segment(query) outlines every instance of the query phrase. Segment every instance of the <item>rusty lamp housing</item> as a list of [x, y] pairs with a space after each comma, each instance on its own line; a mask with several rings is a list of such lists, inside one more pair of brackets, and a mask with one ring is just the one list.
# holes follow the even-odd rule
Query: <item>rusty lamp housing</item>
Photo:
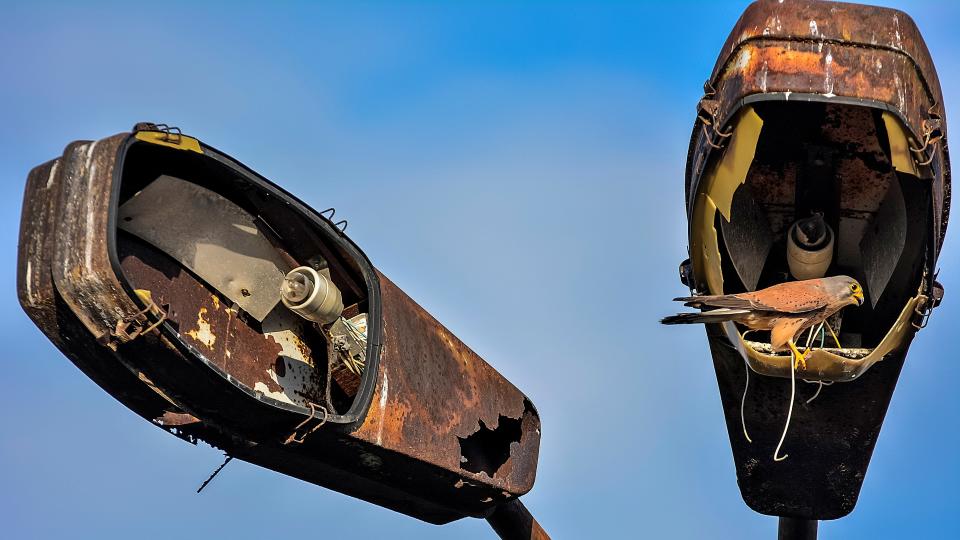
[[[240, 163], [209, 146], [167, 127], [139, 123], [132, 132], [68, 145], [62, 156], [30, 171], [24, 199], [18, 258], [18, 295], [23, 308], [47, 337], [88, 377], [138, 415], [188, 442], [206, 441], [228, 455], [437, 524], [467, 516], [488, 517], [513, 504], [534, 485], [540, 435], [539, 415], [526, 397], [377, 270], [343, 231], [346, 222], [333, 223], [333, 210], [318, 213]], [[342, 316], [330, 326], [300, 317], [279, 301], [285, 272], [304, 266], [312, 277], [322, 274], [342, 297]], [[357, 362], [347, 367], [343, 354], [352, 355]], [[324, 309], [339, 309], [334, 298]]]
[[[890, 9], [833, 2], [760, 0], [747, 8], [727, 40], [699, 104], [688, 156], [686, 180], [690, 259], [681, 266], [682, 280], [698, 294], [726, 294], [760, 289], [792, 278], [787, 249], [793, 223], [818, 213], [831, 231], [827, 275], [850, 275], [863, 283], [867, 302], [842, 312], [839, 349], [829, 342], [811, 352], [796, 378], [812, 382], [841, 383], [823, 389], [814, 402], [804, 403], [819, 386], [799, 384], [786, 444], [790, 459], [776, 463], [772, 457], [782, 431], [790, 394], [790, 356], [770, 353], [767, 334], [751, 334], [745, 339], [736, 324], [708, 325], [707, 334], [714, 361], [741, 492], [746, 503], [760, 513], [810, 520], [841, 518], [854, 508], [878, 433], [910, 343], [943, 293], [933, 278], [949, 212], [950, 176], [941, 90], [931, 58], [913, 21], [904, 13]], [[747, 440], [741, 420], [741, 408], [752, 442]], [[746, 391], [747, 369], [764, 377], [751, 377]]]

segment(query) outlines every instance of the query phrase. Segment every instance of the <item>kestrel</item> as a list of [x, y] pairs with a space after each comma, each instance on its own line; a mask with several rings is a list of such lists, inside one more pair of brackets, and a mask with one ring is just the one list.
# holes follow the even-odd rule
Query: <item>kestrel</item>
[[791, 350], [796, 357], [796, 365], [805, 365], [805, 357], [798, 349], [795, 343], [799, 335], [805, 330], [822, 322], [848, 305], [861, 305], [864, 300], [863, 290], [856, 280], [847, 276], [830, 277], [782, 283], [754, 292], [723, 295], [709, 295], [675, 298], [686, 306], [708, 309], [699, 313], [682, 313], [664, 318], [661, 323], [668, 324], [715, 323], [729, 321], [739, 322], [752, 330], [769, 330], [772, 351]]

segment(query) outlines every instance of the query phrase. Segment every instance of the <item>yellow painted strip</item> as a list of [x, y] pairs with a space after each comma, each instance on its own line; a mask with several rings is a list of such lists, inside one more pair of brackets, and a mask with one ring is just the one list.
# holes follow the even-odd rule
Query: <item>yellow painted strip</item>
[[920, 176], [913, 158], [909, 149], [909, 143], [906, 130], [898, 119], [891, 113], [884, 111], [882, 116], [888, 136], [893, 164], [894, 168], [898, 171], [919, 177]]
[[704, 276], [709, 294], [723, 294], [723, 279], [717, 232], [714, 227], [714, 220], [717, 210], [716, 206], [709, 196], [700, 193], [697, 199], [693, 219], [693, 227], [694, 237], [692, 241], [691, 257], [694, 265], [695, 275]]
[[706, 285], [709, 294], [723, 294], [723, 279], [717, 232], [714, 228], [717, 211], [729, 222], [731, 218], [730, 210], [734, 193], [746, 180], [747, 174], [753, 161], [763, 122], [750, 106], [743, 109], [734, 122], [734, 132], [721, 156], [706, 174], [701, 184], [692, 215], [691, 257], [695, 275], [704, 281], [697, 286]]
[[749, 105], [739, 114], [734, 126], [734, 131], [721, 157], [711, 175], [706, 192], [714, 202], [718, 210], [727, 222], [731, 220], [730, 209], [734, 193], [745, 181], [750, 167], [753, 161], [763, 122], [763, 121]]
[[192, 151], [198, 153], [203, 154], [199, 141], [194, 138], [182, 135], [171, 135], [163, 132], [145, 131], [140, 131], [135, 134], [135, 138], [142, 141], [182, 150]]

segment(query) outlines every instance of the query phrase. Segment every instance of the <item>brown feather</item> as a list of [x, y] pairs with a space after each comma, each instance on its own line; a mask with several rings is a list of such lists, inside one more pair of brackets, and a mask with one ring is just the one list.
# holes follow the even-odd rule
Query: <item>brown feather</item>
[[780, 351], [788, 348], [788, 341], [795, 341], [797, 335], [801, 333], [810, 319], [802, 317], [790, 318], [785, 317], [777, 320], [771, 331], [770, 346], [775, 351]]

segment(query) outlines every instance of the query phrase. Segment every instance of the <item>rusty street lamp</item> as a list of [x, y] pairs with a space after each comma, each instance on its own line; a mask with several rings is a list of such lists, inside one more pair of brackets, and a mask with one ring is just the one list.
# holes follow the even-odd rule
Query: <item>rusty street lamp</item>
[[[936, 263], [945, 233], [950, 201], [950, 175], [942, 94], [932, 60], [914, 22], [902, 12], [886, 8], [811, 0], [762, 0], [747, 7], [725, 43], [699, 103], [688, 156], [686, 182], [690, 259], [681, 265], [681, 279], [697, 294], [725, 294], [756, 290], [786, 281], [836, 275], [850, 275], [863, 284], [867, 300], [862, 307], [844, 311], [836, 344], [829, 335], [805, 335], [813, 351], [791, 381], [790, 356], [771, 352], [768, 334], [746, 332], [732, 323], [708, 325], [707, 329], [741, 493], [748, 506], [758, 512], [781, 517], [781, 538], [815, 538], [817, 521], [843, 517], [854, 508], [892, 394], [911, 341], [944, 294], [936, 279]], [[773, 459], [780, 442], [789, 458]], [[793, 416], [783, 436], [789, 410]]]
[[21, 305], [39, 328], [83, 373], [142, 418], [191, 443], [202, 440], [237, 458], [439, 525], [468, 516], [488, 519], [501, 538], [524, 539], [548, 538], [518, 498], [533, 487], [540, 439], [540, 418], [529, 399], [382, 274], [344, 233], [346, 222], [337, 220], [332, 209], [319, 213], [228, 156], [172, 127], [143, 123], [130, 131], [99, 140], [71, 142], [61, 156], [30, 171], [24, 200], [18, 258], [18, 292]]

